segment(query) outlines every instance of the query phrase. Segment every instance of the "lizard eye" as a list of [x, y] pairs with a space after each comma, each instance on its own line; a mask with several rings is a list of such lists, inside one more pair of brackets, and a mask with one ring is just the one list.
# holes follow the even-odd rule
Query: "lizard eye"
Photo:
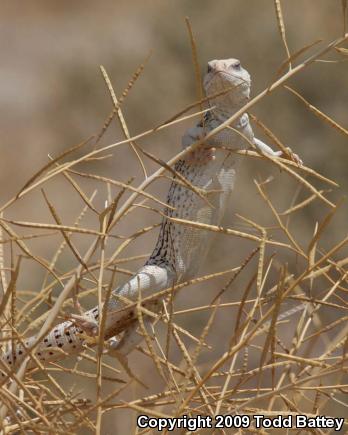
[[241, 69], [241, 64], [238, 60], [238, 62], [236, 62], [232, 65], [234, 69], [239, 70]]
[[212, 72], [213, 69], [211, 65], [209, 64], [208, 63], [207, 69], [207, 73], [208, 73]]

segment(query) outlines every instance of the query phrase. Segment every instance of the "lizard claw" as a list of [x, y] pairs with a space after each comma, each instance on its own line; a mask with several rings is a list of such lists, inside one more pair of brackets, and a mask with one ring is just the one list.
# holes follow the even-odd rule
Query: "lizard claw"
[[299, 166], [301, 166], [303, 165], [303, 161], [302, 160], [297, 154], [292, 151], [290, 147], [287, 147], [286, 150], [287, 150], [287, 154], [283, 153], [282, 157], [289, 160], [294, 162], [295, 163]]
[[205, 147], [207, 146], [203, 147], [195, 150], [190, 153], [187, 158], [187, 162], [190, 164], [195, 163], [203, 165], [215, 160], [216, 156], [215, 151], [216, 153], [216, 148], [214, 147]]

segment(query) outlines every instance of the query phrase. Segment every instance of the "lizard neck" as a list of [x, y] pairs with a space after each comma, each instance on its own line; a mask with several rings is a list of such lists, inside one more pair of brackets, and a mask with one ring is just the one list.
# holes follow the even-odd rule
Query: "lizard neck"
[[[234, 111], [230, 110], [227, 111], [219, 108], [219, 109], [215, 108], [208, 112], [207, 112], [204, 120], [204, 124], [210, 129], [214, 129], [218, 125], [223, 123], [236, 113], [242, 106], [236, 106]], [[239, 129], [245, 127], [249, 120], [247, 113], [243, 113], [240, 117], [235, 120], [231, 125], [232, 126]]]
[[232, 104], [226, 105], [220, 104], [216, 106], [209, 104], [209, 107], [211, 107], [211, 111], [209, 113], [213, 115], [215, 119], [219, 120], [221, 123], [225, 121], [231, 117], [246, 104], [249, 98], [245, 98], [245, 99], [238, 101], [238, 103], [231, 105]]
[[[206, 123], [212, 121], [213, 124], [220, 124], [226, 121], [245, 105], [248, 101], [249, 97], [244, 95], [240, 95], [239, 98], [232, 99], [216, 100], [208, 101], [207, 107], [212, 109], [206, 114]], [[243, 118], [247, 114], [244, 114], [236, 120], [232, 125], [235, 127], [243, 126], [244, 121]]]

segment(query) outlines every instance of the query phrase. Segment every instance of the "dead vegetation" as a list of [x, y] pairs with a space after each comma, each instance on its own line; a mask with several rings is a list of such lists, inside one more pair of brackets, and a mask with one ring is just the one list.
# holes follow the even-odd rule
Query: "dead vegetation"
[[[285, 210], [279, 210], [266, 190], [271, 180], [255, 181], [255, 188], [273, 219], [272, 225], [266, 227], [248, 217], [239, 216], [248, 230], [212, 226], [181, 220], [181, 224], [204, 228], [222, 234], [231, 245], [250, 240], [250, 253], [228, 269], [202, 275], [193, 280], [162, 292], [163, 309], [160, 315], [142, 307], [145, 300], [139, 300], [136, 305], [145, 341], [135, 352], [152, 365], [157, 377], [153, 385], [147, 377], [141, 377], [123, 361], [117, 362], [103, 354], [104, 343], [100, 341], [66, 363], [57, 362], [44, 366], [35, 358], [32, 346], [29, 357], [36, 368], [27, 370], [25, 363], [13, 370], [3, 365], [0, 369], [7, 374], [0, 391], [2, 433], [102, 433], [103, 416], [113, 412], [118, 418], [133, 422], [131, 433], [147, 433], [135, 428], [136, 414], [158, 417], [228, 414], [262, 414], [266, 416], [305, 414], [309, 416], [323, 415], [340, 417], [347, 415], [347, 385], [348, 320], [346, 236], [331, 244], [321, 243], [340, 204], [334, 200], [331, 190], [338, 189], [337, 183], [312, 169], [284, 159], [261, 156], [252, 149], [242, 153], [246, 159], [267, 159], [269, 165], [276, 165], [285, 176], [295, 180], [298, 188]], [[147, 191], [148, 187], [157, 180], [172, 176], [170, 167], [199, 143], [178, 153], [166, 163], [149, 153], [137, 141], [192, 117], [192, 123], [203, 113], [202, 96], [197, 85], [197, 102], [174, 116], [169, 121], [136, 136], [130, 136], [122, 109], [129, 93], [146, 65], [140, 65], [121, 96], [117, 98], [106, 70], [101, 70], [111, 97], [113, 108], [103, 127], [94, 136], [57, 156], [52, 156], [46, 165], [30, 178], [20, 191], [1, 208], [1, 276], [2, 298], [0, 303], [2, 344], [21, 342], [34, 332], [42, 338], [56, 322], [67, 319], [78, 303], [95, 303], [101, 307], [120, 275], [131, 276], [132, 262], [147, 257], [144, 253], [129, 258], [123, 254], [131, 243], [156, 229], [164, 201]], [[287, 59], [279, 68], [274, 80], [248, 103], [241, 112], [248, 111], [278, 88], [283, 87], [300, 100], [307, 109], [339, 134], [347, 135], [347, 130], [286, 83], [313, 62], [321, 62], [326, 54], [335, 54], [337, 63], [346, 60], [346, 22], [343, 18], [344, 35], [331, 42], [310, 44], [295, 53], [289, 53], [280, 1], [275, 1], [276, 16]], [[84, 170], [92, 160], [102, 166], [106, 159], [117, 157], [118, 148], [126, 144], [137, 157], [144, 180], [136, 187], [131, 180], [112, 179]], [[56, 206], [57, 199], [48, 193], [46, 186], [63, 176], [78, 196], [82, 208], [73, 225], [65, 225]], [[11, 219], [11, 210], [21, 199], [40, 191], [54, 223]], [[155, 212], [154, 224], [126, 236], [118, 230], [119, 223], [145, 206]], [[306, 240], [299, 240], [292, 224], [294, 218], [313, 204], [318, 202], [324, 211], [320, 219], [314, 216], [311, 232]], [[18, 283], [21, 275], [37, 269], [38, 265], [46, 271], [41, 287], [35, 292]], [[110, 145], [101, 145], [102, 136], [116, 118], [124, 134], [124, 139]], [[34, 240], [51, 237], [56, 251], [51, 258], [43, 258], [35, 253]], [[197, 294], [193, 307], [177, 308], [173, 296], [184, 291]], [[199, 288], [203, 283], [213, 283], [215, 295], [210, 304], [200, 305]], [[253, 120], [279, 149], [287, 150], [286, 146], [254, 115]], [[180, 321], [202, 313], [199, 327], [194, 333]], [[224, 310], [229, 310], [229, 321], [222, 336], [216, 322]], [[146, 330], [142, 321], [144, 313], [157, 319], [153, 335]], [[188, 22], [197, 81], [200, 69], [192, 30]], [[93, 195], [87, 194], [80, 185], [80, 179], [91, 179], [96, 186]], [[239, 279], [242, 274], [246, 281], [237, 300], [230, 289], [240, 285]], [[93, 382], [95, 394], [88, 398], [83, 389], [84, 381]], [[67, 250], [72, 256], [71, 265], [63, 268], [59, 260]], [[159, 169], [148, 175], [147, 158], [157, 164]], [[210, 134], [215, 134], [239, 116], [239, 112]], [[85, 215], [93, 216], [94, 227], [85, 226]], [[223, 352], [213, 350], [215, 342], [223, 342]], [[342, 17], [346, 17], [346, 1], [342, 1]], [[61, 380], [69, 377], [69, 389]], [[100, 336], [104, 332], [102, 315]], [[329, 433], [316, 428], [315, 433]], [[241, 429], [235, 433], [248, 433]]]

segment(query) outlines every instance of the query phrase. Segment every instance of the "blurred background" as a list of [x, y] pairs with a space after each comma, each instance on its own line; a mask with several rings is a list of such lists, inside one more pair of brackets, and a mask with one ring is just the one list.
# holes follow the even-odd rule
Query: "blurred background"
[[[132, 135], [156, 126], [196, 100], [196, 90], [190, 43], [184, 19], [189, 16], [196, 39], [199, 60], [203, 72], [208, 59], [238, 57], [252, 76], [254, 96], [272, 82], [286, 55], [279, 33], [273, 2], [269, 0], [157, 1], [31, 1], [1, 0], [0, 128], [1, 132], [0, 188], [1, 205], [12, 198], [32, 175], [48, 162], [48, 154], [53, 157], [99, 131], [112, 108], [110, 97], [99, 70], [99, 64], [106, 68], [117, 94], [121, 94], [137, 67], [152, 53], [142, 75], [131, 90], [122, 108]], [[335, 202], [346, 195], [348, 184], [347, 160], [348, 156], [347, 138], [317, 118], [287, 90], [279, 89], [251, 110], [285, 143], [300, 155], [305, 164], [339, 183], [340, 187], [327, 194]], [[274, 177], [267, 190], [279, 212], [289, 207], [297, 193], [296, 202], [310, 194], [305, 189], [298, 193], [298, 184], [267, 162], [251, 160], [243, 162], [224, 225], [238, 229], [247, 229], [234, 214], [240, 214], [264, 225], [274, 225], [274, 219], [254, 187], [254, 181]], [[316, 62], [290, 80], [290, 84], [315, 106], [347, 128], [348, 75], [346, 58], [331, 53], [323, 57], [327, 62]], [[319, 39], [325, 43], [340, 36], [343, 32], [341, 0], [287, 0], [282, 2], [288, 44], [291, 54]], [[125, 181], [134, 176], [134, 187], [142, 180], [139, 164], [126, 145], [111, 151], [112, 158], [80, 165], [77, 169]], [[226, 269], [240, 264], [255, 245], [249, 242], [218, 236], [202, 273]], [[43, 186], [64, 224], [71, 225], [85, 204], [62, 176]], [[187, 121], [143, 139], [138, 143], [166, 161], [180, 150], [181, 135], [193, 121]], [[32, 222], [54, 222], [38, 189], [5, 211], [5, 217]], [[321, 202], [315, 201], [311, 206], [295, 215], [289, 226], [303, 247], [311, 239], [315, 226], [330, 210]], [[208, 303], [225, 281], [221, 279], [179, 296], [177, 308]], [[323, 235], [321, 248], [326, 251], [346, 235], [347, 207], [345, 202]], [[117, 232], [125, 236], [160, 219], [152, 212], [138, 211], [118, 226]], [[35, 291], [46, 272], [31, 262], [26, 262], [19, 280], [20, 290]], [[47, 237], [29, 243], [34, 252], [49, 260], [55, 251], [61, 238]], [[123, 256], [149, 253], [157, 236], [153, 232], [131, 245]], [[104, 184], [78, 179], [79, 184], [89, 196], [97, 188], [96, 208], [101, 209], [107, 194]], [[157, 375], [152, 363], [138, 355], [130, 363], [139, 377], [149, 369], [154, 379]], [[199, 335], [207, 316], [194, 316], [177, 320], [194, 333]], [[245, 278], [241, 277], [226, 296], [226, 300], [238, 300], [247, 278], [255, 270], [254, 263]], [[107, 417], [105, 430], [117, 423], [124, 431], [133, 424], [123, 411], [121, 422], [113, 412]], [[301, 262], [294, 255], [280, 251], [278, 259], [287, 263], [294, 274], [302, 268]], [[116, 142], [123, 137], [117, 124], [113, 123], [102, 141], [104, 145]], [[214, 330], [218, 337], [226, 328], [226, 321], [233, 323], [233, 310], [217, 318]], [[69, 270], [77, 261], [67, 250], [59, 261], [60, 271]], [[83, 223], [85, 227], [98, 229], [98, 216], [88, 213]], [[165, 199], [166, 181], [158, 181], [150, 190]], [[91, 240], [87, 237], [74, 240], [82, 253]], [[225, 348], [222, 342], [205, 360], [220, 354]], [[310, 178], [318, 189], [329, 188], [326, 184]], [[145, 161], [150, 174], [156, 167], [153, 162]], [[131, 262], [128, 269], [135, 270], [141, 263]], [[264, 139], [263, 133], [255, 127], [256, 134]], [[342, 250], [336, 258], [344, 257]], [[16, 227], [19, 235], [25, 233]]]

